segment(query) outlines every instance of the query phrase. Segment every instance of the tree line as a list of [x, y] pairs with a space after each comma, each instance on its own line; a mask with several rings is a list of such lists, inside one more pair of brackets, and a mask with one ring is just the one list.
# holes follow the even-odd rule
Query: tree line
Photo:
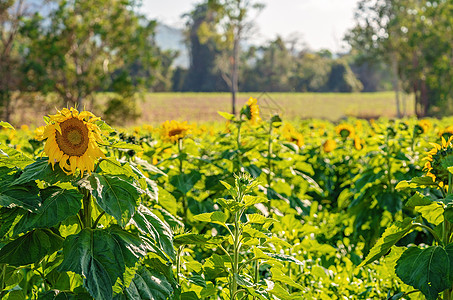
[[246, 42], [256, 29], [253, 21], [264, 6], [256, 0], [202, 0], [183, 16], [186, 22], [185, 39], [190, 55], [189, 68], [174, 67], [177, 51], [160, 49], [155, 40], [156, 20], [150, 20], [140, 12], [140, 0], [0, 0], [0, 106], [4, 119], [8, 120], [14, 100], [23, 93], [57, 94], [63, 105], [93, 106], [97, 100], [96, 93], [107, 91], [104, 103], [104, 113], [113, 119], [119, 115], [134, 117], [137, 91], [189, 91], [198, 92], [231, 91], [234, 112], [236, 92], [347, 92], [395, 90], [397, 108], [400, 113], [401, 92], [414, 93], [416, 98], [416, 113], [421, 116], [452, 110], [453, 54], [451, 20], [452, 4], [448, 1], [408, 0], [360, 0], [356, 10], [356, 24], [345, 37], [351, 47], [347, 53], [333, 54], [327, 50], [313, 51], [305, 47], [297, 47], [301, 40], [278, 37], [262, 45], [250, 45]]

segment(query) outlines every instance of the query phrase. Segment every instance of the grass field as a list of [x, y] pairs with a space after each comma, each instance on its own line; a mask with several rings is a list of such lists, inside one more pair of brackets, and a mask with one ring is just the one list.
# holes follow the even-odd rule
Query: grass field
[[[381, 92], [377, 93], [273, 93], [266, 94], [254, 93], [239, 93], [237, 99], [238, 110], [242, 107], [249, 97], [258, 97], [261, 113], [265, 115], [278, 110], [285, 119], [293, 120], [297, 119], [318, 118], [334, 121], [350, 116], [362, 118], [395, 117], [396, 113], [394, 92]], [[190, 122], [209, 122], [223, 120], [216, 112], [221, 111], [231, 112], [231, 97], [229, 93], [147, 93], [140, 102], [141, 117], [137, 121], [137, 123], [159, 124], [169, 119], [186, 120]], [[55, 113], [56, 102], [45, 101], [41, 98], [33, 104], [29, 102], [17, 101], [14, 106], [15, 111], [10, 122], [17, 126], [22, 124], [43, 125], [42, 115]], [[412, 96], [406, 96], [406, 115], [413, 115], [414, 100]], [[92, 110], [98, 115], [102, 115], [102, 108]], [[133, 125], [129, 123], [125, 124], [122, 119], [118, 125]]]
[[[319, 118], [334, 121], [349, 116], [368, 118], [377, 118], [381, 116], [392, 117], [396, 116], [394, 93], [390, 92], [380, 93], [356, 93], [352, 94], [330, 93], [271, 93], [267, 94], [251, 93], [240, 93], [236, 101], [239, 110], [249, 97], [259, 97], [260, 113], [265, 114], [280, 110], [285, 119], [294, 119]], [[231, 96], [227, 93], [151, 93], [146, 95], [145, 99], [142, 105], [142, 116], [138, 122], [153, 123], [159, 123], [169, 119], [174, 119], [192, 121], [214, 121], [223, 119], [217, 114], [217, 110], [231, 112]], [[406, 114], [413, 115], [413, 97], [407, 95]]]

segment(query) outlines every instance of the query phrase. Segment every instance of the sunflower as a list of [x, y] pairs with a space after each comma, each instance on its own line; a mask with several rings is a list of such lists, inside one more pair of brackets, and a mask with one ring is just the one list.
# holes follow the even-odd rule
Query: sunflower
[[172, 142], [176, 142], [182, 139], [190, 133], [194, 127], [193, 125], [189, 125], [186, 121], [182, 122], [175, 121], [175, 120], [170, 121], [166, 120], [161, 126], [160, 130], [161, 136], [164, 141]]
[[440, 186], [448, 185], [449, 172], [447, 168], [453, 166], [453, 146], [452, 144], [453, 136], [446, 140], [442, 136], [442, 144], [440, 145], [436, 143], [430, 143], [434, 148], [428, 152], [424, 160], [427, 160], [423, 170], [426, 171], [426, 175], [432, 178], [434, 182], [438, 182]]
[[337, 145], [338, 144], [334, 141], [336, 140], [329, 139], [325, 141], [323, 145], [323, 151], [327, 153], [331, 152], [336, 149]]
[[354, 146], [356, 150], [361, 150], [363, 147], [364, 141], [359, 138], [360, 137], [355, 136], [354, 139]]
[[354, 137], [355, 135], [355, 131], [353, 127], [351, 125], [347, 124], [340, 124], [335, 127], [335, 131], [343, 138]]
[[252, 97], [250, 97], [247, 102], [245, 106], [241, 109], [241, 114], [245, 115], [252, 125], [257, 125], [261, 120], [259, 111], [259, 107], [257, 103], [257, 99]]
[[38, 140], [42, 140], [43, 139], [44, 129], [45, 131], [45, 126], [41, 126], [34, 129], [34, 139]]
[[449, 126], [444, 129], [445, 130], [440, 131], [439, 135], [443, 137], [443, 138], [447, 140], [452, 136], [453, 136], [453, 125], [451, 126]]
[[426, 133], [430, 130], [432, 126], [431, 122], [427, 119], [422, 119], [421, 121], [420, 119], [417, 125], [424, 131], [421, 133]]
[[86, 111], [79, 112], [74, 108], [64, 108], [55, 115], [51, 115], [47, 124], [44, 129], [43, 134], [41, 139], [47, 139], [43, 150], [49, 158], [49, 162], [54, 168], [54, 164], [58, 162], [62, 170], [68, 174], [74, 174], [78, 168], [82, 176], [86, 170], [89, 174], [93, 171], [95, 161], [100, 157], [105, 158], [104, 154], [99, 148], [97, 143], [103, 143], [100, 130], [94, 122], [101, 119]]
[[287, 141], [295, 143], [300, 147], [303, 146], [304, 142], [304, 136], [294, 128], [291, 124], [287, 123], [285, 123], [281, 128], [281, 133], [282, 135]]

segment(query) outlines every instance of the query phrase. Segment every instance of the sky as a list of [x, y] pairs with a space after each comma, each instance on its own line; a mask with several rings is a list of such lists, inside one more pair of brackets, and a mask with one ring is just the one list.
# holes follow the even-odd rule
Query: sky
[[[262, 0], [258, 2], [265, 3], [265, 7], [255, 19], [256, 22], [257, 32], [247, 41], [253, 44], [261, 44], [266, 41], [275, 39], [278, 34], [284, 38], [293, 37], [303, 42], [311, 49], [315, 50], [324, 49], [328, 49], [334, 52], [340, 52], [346, 44], [342, 40], [346, 31], [353, 26], [354, 22], [353, 15], [358, 0]], [[182, 14], [189, 12], [193, 9], [194, 5], [201, 2], [201, 0], [143, 0], [143, 5], [142, 10], [149, 18], [157, 20], [166, 24], [182, 28], [185, 25], [181, 18]]]

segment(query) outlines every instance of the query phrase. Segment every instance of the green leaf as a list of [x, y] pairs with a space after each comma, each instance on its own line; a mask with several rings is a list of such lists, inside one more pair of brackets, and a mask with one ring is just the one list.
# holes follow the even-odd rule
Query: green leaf
[[248, 207], [252, 206], [256, 204], [265, 202], [269, 201], [269, 200], [263, 197], [247, 195], [245, 195], [243, 199], [244, 203], [245, 206]]
[[301, 296], [300, 295], [294, 296], [290, 295], [285, 287], [278, 283], [275, 283], [273, 287], [269, 292], [270, 294], [275, 295], [278, 299], [285, 300], [296, 300], [301, 299]]
[[259, 287], [254, 285], [251, 281], [251, 277], [249, 276], [234, 273], [233, 277], [234, 276], [237, 282], [237, 284], [247, 290], [247, 291], [250, 295], [259, 298], [257, 299], [267, 300], [268, 298], [267, 296], [266, 298], [267, 292], [266, 291]]
[[399, 193], [392, 192], [388, 192], [384, 191], [375, 196], [379, 204], [379, 206], [394, 214], [402, 209], [402, 203], [401, 199], [398, 194]]
[[213, 237], [212, 236], [208, 236], [192, 233], [187, 233], [183, 234], [175, 235], [174, 239], [174, 243], [176, 246], [187, 245], [204, 245], [208, 244], [217, 245], [222, 243], [225, 239], [225, 238], [217, 236]]
[[106, 213], [114, 217], [123, 228], [129, 221], [133, 215], [139, 198], [143, 191], [125, 179], [119, 176], [101, 175], [94, 173], [88, 178], [92, 193], [98, 204]]
[[27, 157], [22, 153], [12, 148], [2, 145], [1, 144], [0, 151], [0, 167], [15, 168], [13, 167], [23, 168], [33, 162], [33, 160]]
[[63, 291], [59, 291], [51, 290], [44, 293], [40, 293], [38, 296], [38, 299], [41, 300], [72, 300], [81, 299], [79, 294], [76, 298], [76, 296], [75, 294]]
[[220, 211], [215, 211], [215, 212], [199, 214], [199, 215], [194, 216], [194, 219], [199, 221], [213, 223], [221, 225], [225, 227], [226, 227], [226, 224], [225, 223], [227, 219], [227, 215]]
[[168, 299], [173, 295], [174, 291], [172, 286], [164, 275], [157, 271], [149, 268], [142, 267], [137, 270], [136, 274], [129, 287], [126, 289], [125, 294], [127, 295], [127, 299], [136, 300], [164, 300]]
[[433, 202], [431, 199], [418, 192], [416, 192], [407, 202], [405, 206], [410, 208], [414, 208], [417, 206], [424, 206], [432, 204]]
[[159, 189], [159, 192], [158, 203], [170, 213], [175, 216], [177, 215], [177, 211], [178, 203], [175, 197], [165, 189]]
[[131, 167], [128, 163], [122, 163], [117, 160], [114, 158], [106, 158], [108, 159], [103, 159], [99, 164], [99, 166], [102, 170], [105, 173], [111, 175], [124, 175], [128, 177], [135, 178], [137, 178], [137, 176], [134, 172]]
[[12, 125], [7, 122], [3, 121], [0, 121], [0, 126], [4, 128], [11, 129], [15, 130], [15, 129]]
[[449, 205], [445, 208], [444, 215], [444, 219], [445, 219], [451, 223], [452, 221], [453, 223], [453, 205]]
[[26, 184], [9, 186], [4, 187], [0, 187], [0, 205], [7, 207], [13, 207], [18, 206], [27, 210], [34, 212], [38, 211], [41, 200], [38, 194], [39, 190], [36, 184], [31, 182]]
[[22, 266], [39, 262], [43, 257], [56, 251], [62, 247], [63, 239], [49, 230], [37, 229], [15, 239], [4, 246], [0, 250], [0, 263], [6, 263], [15, 266]]
[[226, 210], [232, 213], [234, 213], [238, 211], [244, 207], [244, 205], [232, 199], [227, 199], [219, 198], [215, 200]]
[[251, 225], [246, 225], [248, 226], [243, 227], [243, 233], [245, 237], [251, 237], [267, 239], [269, 237], [266, 235], [262, 232], [256, 229], [251, 227]]
[[400, 222], [396, 222], [385, 230], [383, 234], [370, 251], [367, 256], [365, 260], [360, 263], [359, 268], [376, 260], [387, 253], [393, 245], [394, 245], [409, 232], [412, 228], [412, 218], [406, 218]]
[[20, 208], [16, 207], [11, 209], [5, 207], [1, 207], [3, 208], [0, 208], [0, 239], [4, 237], [10, 230], [16, 219], [22, 215], [24, 211]]
[[284, 254], [276, 253], [269, 253], [263, 252], [263, 254], [271, 258], [272, 259], [285, 262], [289, 262], [294, 263], [303, 267], [304, 263], [300, 261], [293, 256], [288, 255]]
[[419, 290], [425, 295], [428, 300], [436, 300], [439, 293], [448, 288], [451, 287], [450, 274], [450, 259], [445, 249], [440, 246], [433, 246], [423, 249], [416, 247], [411, 247], [406, 250], [397, 261], [396, 269], [396, 273], [403, 282]]
[[157, 167], [147, 161], [142, 159], [136, 156], [134, 162], [132, 162], [135, 166], [139, 165], [140, 166], [146, 171], [152, 173], [159, 174], [165, 176], [169, 176]]
[[155, 242], [171, 259], [176, 260], [175, 251], [173, 245], [173, 234], [169, 226], [165, 223], [148, 209], [145, 206], [141, 205], [133, 216], [133, 220], [138, 229], [144, 233], [150, 235]]
[[41, 190], [41, 197], [43, 200], [37, 212], [27, 212], [19, 221], [14, 228], [14, 234], [25, 232], [33, 228], [49, 228], [55, 225], [69, 217], [77, 214], [81, 208], [81, 201], [83, 197], [78, 191], [74, 189], [70, 190], [62, 189], [56, 186], [52, 186], [45, 189]]
[[170, 182], [173, 186], [177, 188], [177, 190], [186, 195], [201, 178], [201, 174], [197, 171], [196, 170], [192, 170], [189, 174], [181, 174], [173, 176], [170, 178]]
[[231, 121], [235, 119], [235, 116], [232, 114], [225, 112], [218, 111], [218, 114], [227, 120]]
[[438, 225], [444, 221], [444, 209], [442, 204], [438, 202], [433, 202], [429, 205], [423, 206], [419, 206], [415, 207], [415, 211], [421, 213], [422, 217], [426, 219], [429, 223], [436, 225]]
[[225, 265], [226, 260], [229, 264], [230, 262], [226, 256], [221, 256], [217, 254], [213, 254], [212, 256], [207, 259], [206, 260], [203, 266], [205, 278], [207, 282], [208, 281], [214, 279], [220, 276], [224, 276], [226, 277], [228, 275], [226, 266]]
[[133, 144], [128, 143], [123, 141], [116, 141], [110, 144], [101, 144], [104, 146], [112, 148], [128, 150], [141, 151], [143, 150], [141, 146]]
[[1, 298], [3, 299], [1, 300], [21, 300], [26, 299], [24, 294], [22, 290], [14, 290], [9, 292]]
[[295, 282], [288, 276], [284, 274], [280, 268], [273, 267], [269, 270], [272, 274], [272, 280], [281, 282], [285, 284], [301, 290], [303, 290], [303, 287], [299, 284]]
[[410, 188], [415, 188], [420, 187], [422, 188], [430, 186], [437, 186], [437, 183], [433, 181], [434, 180], [430, 177], [426, 176], [427, 177], [415, 177], [413, 178], [409, 181], [403, 181], [399, 182], [395, 188], [397, 189]]
[[69, 181], [74, 177], [67, 175], [60, 167], [58, 163], [53, 167], [49, 163], [48, 158], [38, 158], [35, 162], [26, 166], [23, 172], [18, 179], [17, 179], [12, 183], [17, 185], [25, 183], [36, 180], [43, 180], [51, 184], [53, 184], [59, 181], [64, 182]]
[[188, 279], [188, 282], [204, 288], [206, 288], [206, 282], [202, 276], [197, 274], [192, 276]]
[[6, 268], [4, 274], [0, 271], [0, 284], [3, 283], [4, 289], [4, 290], [8, 290], [13, 288], [23, 280], [24, 274], [21, 270], [21, 269], [10, 266], [6, 266]]
[[70, 271], [84, 276], [84, 285], [94, 299], [112, 299], [113, 293], [112, 287], [118, 278], [124, 281], [124, 274], [127, 268], [133, 268], [140, 258], [145, 256], [147, 250], [140, 239], [136, 236], [123, 230], [117, 226], [106, 229], [98, 229], [94, 230], [86, 228], [81, 231], [76, 235], [67, 236], [63, 248], [64, 259], [58, 270], [60, 271]]

